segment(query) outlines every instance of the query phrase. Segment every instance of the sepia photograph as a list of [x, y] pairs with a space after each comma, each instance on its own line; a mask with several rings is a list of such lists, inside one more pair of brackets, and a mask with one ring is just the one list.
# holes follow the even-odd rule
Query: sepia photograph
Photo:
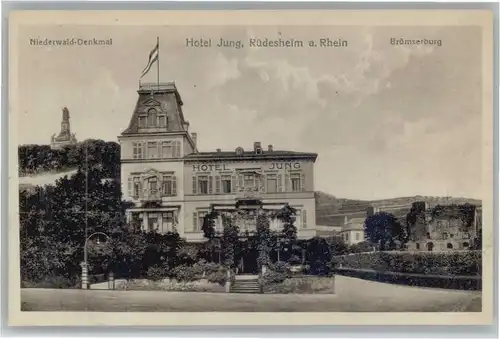
[[377, 13], [332, 11], [304, 13], [269, 12], [88, 12], [11, 13], [10, 28], [10, 161], [9, 165], [10, 309], [13, 324], [115, 324], [128, 325], [179, 324], [270, 324], [274, 321], [287, 324], [380, 323], [487, 323], [492, 321], [493, 256], [492, 15], [486, 11]]

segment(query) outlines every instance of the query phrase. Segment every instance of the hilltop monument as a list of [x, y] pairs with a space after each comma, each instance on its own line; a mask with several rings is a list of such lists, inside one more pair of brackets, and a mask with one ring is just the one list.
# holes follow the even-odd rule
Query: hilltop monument
[[62, 115], [61, 130], [57, 138], [54, 133], [51, 138], [51, 149], [58, 149], [62, 148], [67, 145], [73, 145], [77, 143], [77, 141], [74, 133], [72, 134], [70, 130], [70, 117], [68, 108], [64, 107], [62, 111], [63, 113]]

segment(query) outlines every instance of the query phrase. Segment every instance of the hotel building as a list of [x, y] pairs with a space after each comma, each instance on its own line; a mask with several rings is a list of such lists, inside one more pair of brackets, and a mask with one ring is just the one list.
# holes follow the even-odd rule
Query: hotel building
[[[139, 96], [128, 127], [119, 137], [121, 148], [121, 175], [123, 198], [134, 203], [134, 207], [127, 211], [127, 219], [144, 230], [162, 232], [176, 231], [189, 242], [205, 242], [202, 230], [203, 218], [212, 207], [226, 212], [246, 210], [246, 218], [239, 220], [240, 232], [255, 232], [256, 209], [273, 210], [288, 204], [297, 210], [296, 223], [298, 239], [307, 239], [315, 236], [314, 164], [318, 154], [273, 149], [272, 145], [263, 146], [260, 142], [255, 142], [250, 149], [239, 147], [234, 150], [216, 150], [212, 152], [198, 152], [198, 135], [190, 131], [182, 109], [183, 101], [174, 83], [142, 84], [138, 91]], [[282, 226], [278, 220], [271, 220], [271, 228], [278, 230]], [[216, 222], [216, 228], [222, 231], [222, 223], [220, 219]]]

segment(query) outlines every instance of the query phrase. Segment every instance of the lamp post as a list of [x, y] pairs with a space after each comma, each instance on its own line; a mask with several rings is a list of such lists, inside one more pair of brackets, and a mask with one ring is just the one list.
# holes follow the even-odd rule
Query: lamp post
[[89, 241], [93, 236], [98, 235], [102, 235], [106, 237], [106, 239], [110, 239], [108, 235], [102, 232], [94, 232], [89, 236], [85, 239], [84, 248], [84, 260], [81, 264], [82, 270], [82, 289], [88, 289], [88, 255], [87, 246]]

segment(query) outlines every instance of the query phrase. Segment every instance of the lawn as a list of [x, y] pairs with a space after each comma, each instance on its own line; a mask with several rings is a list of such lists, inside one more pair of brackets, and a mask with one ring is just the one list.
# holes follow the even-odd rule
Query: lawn
[[417, 312], [477, 312], [481, 311], [481, 292], [446, 290], [393, 285], [339, 276], [336, 279], [335, 294], [328, 295], [322, 294], [309, 295], [299, 294], [278, 295], [268, 294], [246, 294], [186, 292], [143, 291], [75, 290], [37, 289], [22, 289], [21, 296], [23, 309], [29, 311], [63, 311], [139, 312], [143, 311], [152, 312], [256, 312]]

